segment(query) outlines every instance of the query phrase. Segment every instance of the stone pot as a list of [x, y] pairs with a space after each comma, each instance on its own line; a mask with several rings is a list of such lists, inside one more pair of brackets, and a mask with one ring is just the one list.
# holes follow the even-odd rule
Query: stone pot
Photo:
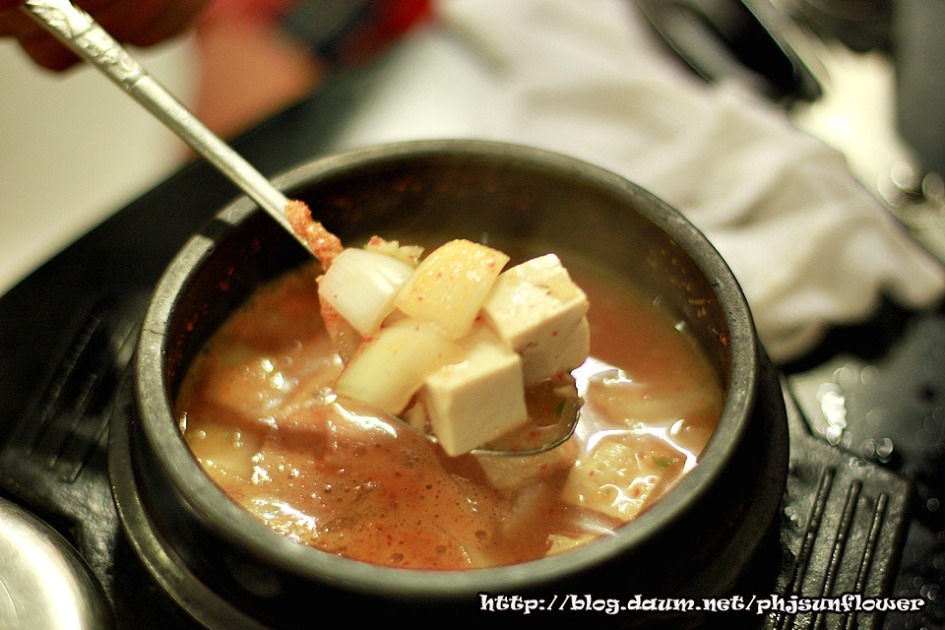
[[[574, 608], [603, 607], [605, 598], [633, 607], [636, 596], [661, 598], [705, 597], [730, 593], [753, 569], [777, 523], [786, 477], [788, 440], [784, 404], [778, 376], [759, 345], [747, 303], [729, 268], [707, 239], [679, 213], [652, 194], [614, 174], [573, 158], [524, 147], [482, 141], [448, 140], [373, 146], [317, 159], [279, 177], [276, 184], [291, 197], [307, 201], [317, 218], [344, 239], [372, 235], [442, 235], [480, 240], [486, 233], [495, 247], [533, 242], [586, 256], [616, 272], [629, 275], [687, 323], [719, 372], [727, 394], [721, 420], [697, 467], [653, 507], [611, 536], [568, 553], [518, 565], [462, 571], [423, 571], [388, 568], [361, 563], [298, 544], [266, 528], [224, 495], [201, 469], [185, 443], [171, 410], [185, 370], [208, 336], [260, 284], [306, 259], [308, 253], [245, 197], [222, 210], [174, 259], [157, 287], [144, 320], [132, 377], [134, 408], [112, 425], [110, 470], [117, 504], [129, 542], [163, 589], [194, 619], [211, 628], [284, 627], [303, 619], [314, 624], [329, 611], [347, 621], [449, 619], [448, 615], [480, 616], [489, 623], [554, 622], [564, 612], [482, 611], [502, 607], [500, 602]], [[594, 625], [694, 625], [700, 615], [622, 610], [616, 613], [583, 611], [575, 618]], [[505, 595], [507, 600], [487, 600], [486, 595]]]

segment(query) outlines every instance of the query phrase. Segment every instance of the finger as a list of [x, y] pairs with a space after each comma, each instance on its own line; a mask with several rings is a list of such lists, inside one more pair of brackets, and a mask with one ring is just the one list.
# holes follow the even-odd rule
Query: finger
[[86, 6], [91, 15], [116, 39], [122, 43], [139, 46], [149, 46], [163, 41], [182, 32], [192, 25], [197, 16], [209, 5], [209, 0], [141, 0], [129, 8], [130, 4], [121, 0], [87, 0]]
[[75, 65], [81, 60], [74, 54], [50, 36], [40, 33], [36, 37], [20, 39], [20, 46], [35, 63], [45, 68], [55, 71], [62, 71]]
[[164, 6], [163, 10], [134, 35], [130, 41], [134, 44], [140, 46], [150, 46], [179, 35], [188, 30], [194, 23], [199, 15], [203, 13], [210, 4], [212, 0], [180, 0]]
[[0, 37], [14, 37], [18, 39], [33, 36], [41, 30], [33, 21], [18, 8], [14, 7], [0, 10]]
[[[119, 0], [85, 0], [82, 5], [115, 39], [122, 43], [143, 46], [149, 46], [165, 40], [186, 30], [209, 3], [209, 0], [142, 0], [134, 4], [133, 10], [129, 10], [130, 5]], [[16, 38], [26, 52], [37, 64], [52, 70], [63, 70], [77, 63], [80, 59], [49, 34], [30, 17], [17, 8], [0, 10], [0, 36]], [[20, 4], [19, 0], [0, 0], [6, 4]]]

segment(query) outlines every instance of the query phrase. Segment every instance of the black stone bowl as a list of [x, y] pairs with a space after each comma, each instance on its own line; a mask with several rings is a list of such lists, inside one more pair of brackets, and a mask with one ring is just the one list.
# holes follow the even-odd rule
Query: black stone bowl
[[[133, 372], [134, 410], [112, 427], [110, 467], [116, 502], [128, 540], [163, 590], [198, 623], [215, 628], [285, 627], [338, 615], [346, 621], [440, 620], [481, 617], [489, 623], [552, 623], [567, 618], [565, 612], [515, 610], [514, 602], [548, 607], [586, 608], [590, 598], [634, 603], [633, 597], [705, 597], [730, 593], [751, 568], [776, 524], [786, 480], [788, 442], [784, 403], [777, 374], [758, 343], [749, 308], [731, 271], [705, 237], [673, 208], [625, 179], [572, 158], [519, 146], [477, 141], [425, 141], [365, 148], [316, 160], [282, 176], [276, 183], [291, 197], [306, 200], [319, 220], [346, 240], [380, 234], [414, 243], [428, 236], [466, 237], [514, 252], [533, 244], [559, 252], [567, 266], [568, 254], [578, 255], [631, 278], [686, 322], [718, 371], [727, 391], [723, 416], [697, 467], [658, 503], [616, 534], [565, 554], [512, 566], [462, 571], [420, 571], [373, 566], [309, 548], [273, 532], [232, 502], [203, 472], [186, 445], [171, 410], [186, 368], [210, 334], [258, 285], [306, 259], [308, 254], [248, 199], [240, 199], [225, 209], [183, 248], [159, 282], [145, 317]], [[699, 614], [582, 612], [574, 620], [598, 626], [691, 626], [699, 621]], [[485, 595], [508, 595], [509, 611]]]

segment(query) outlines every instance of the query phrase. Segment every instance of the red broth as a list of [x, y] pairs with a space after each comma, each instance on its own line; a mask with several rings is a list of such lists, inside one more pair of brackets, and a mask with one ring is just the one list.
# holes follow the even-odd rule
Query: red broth
[[260, 290], [218, 330], [188, 372], [175, 410], [186, 440], [203, 469], [232, 499], [273, 529], [304, 544], [370, 563], [416, 569], [459, 569], [513, 564], [561, 552], [612, 532], [642, 513], [693, 467], [717, 424], [724, 398], [718, 378], [693, 341], [667, 314], [627, 287], [580, 268], [568, 269], [590, 298], [591, 358], [576, 374], [585, 400], [576, 436], [550, 453], [527, 457], [464, 456], [451, 458], [415, 431], [395, 422], [382, 421], [353, 404], [337, 405], [330, 388], [342, 367], [320, 322], [313, 268], [304, 266]]

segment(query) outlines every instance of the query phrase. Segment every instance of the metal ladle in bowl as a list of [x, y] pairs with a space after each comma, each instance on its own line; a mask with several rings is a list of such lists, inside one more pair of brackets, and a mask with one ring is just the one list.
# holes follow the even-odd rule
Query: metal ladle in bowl
[[[295, 231], [286, 215], [286, 210], [290, 200], [265, 177], [208, 128], [156, 80], [99, 24], [90, 15], [67, 0], [26, 0], [22, 9], [74, 53], [97, 68], [230, 180], [309, 250], [311, 245]], [[566, 396], [555, 405], [553, 422], [547, 422], [545, 417], [513, 435], [473, 451], [477, 454], [522, 456], [537, 454], [559, 446], [573, 434], [579, 417], [580, 401], [575, 389], [574, 397]]]

